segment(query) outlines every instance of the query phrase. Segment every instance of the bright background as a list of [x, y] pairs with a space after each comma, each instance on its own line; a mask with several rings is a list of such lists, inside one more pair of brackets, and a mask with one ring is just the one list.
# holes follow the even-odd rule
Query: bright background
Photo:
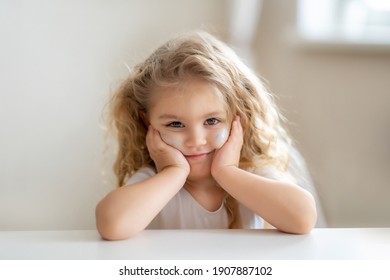
[[321, 42], [314, 44], [295, 34], [296, 12], [296, 1], [270, 0], [261, 1], [209, 0], [154, 0], [46, 1], [0, 0], [0, 230], [69, 229], [91, 229], [95, 227], [94, 209], [97, 202], [115, 186], [110, 164], [111, 156], [105, 152], [105, 136], [102, 126], [102, 114], [108, 95], [126, 75], [127, 67], [143, 59], [156, 47], [172, 36], [188, 30], [203, 28], [217, 35], [235, 48], [248, 64], [267, 80], [270, 88], [275, 94], [284, 114], [289, 120], [289, 127], [302, 154], [306, 159], [329, 225], [335, 227], [390, 226], [390, 89], [390, 47]]

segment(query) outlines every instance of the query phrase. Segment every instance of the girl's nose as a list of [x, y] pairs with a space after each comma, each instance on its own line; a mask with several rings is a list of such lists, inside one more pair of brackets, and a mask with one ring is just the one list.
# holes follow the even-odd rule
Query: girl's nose
[[205, 145], [207, 142], [206, 133], [201, 129], [192, 129], [189, 133], [185, 142], [185, 145], [188, 147], [197, 147]]

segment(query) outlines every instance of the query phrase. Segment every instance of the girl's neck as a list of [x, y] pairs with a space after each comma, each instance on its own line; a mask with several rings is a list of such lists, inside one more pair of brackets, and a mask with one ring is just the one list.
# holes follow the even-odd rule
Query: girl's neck
[[212, 212], [218, 210], [221, 206], [224, 200], [225, 192], [215, 181], [212, 177], [210, 178], [206, 178], [199, 180], [193, 181], [195, 180], [187, 180], [184, 187], [191, 195], [195, 200], [207, 210]]

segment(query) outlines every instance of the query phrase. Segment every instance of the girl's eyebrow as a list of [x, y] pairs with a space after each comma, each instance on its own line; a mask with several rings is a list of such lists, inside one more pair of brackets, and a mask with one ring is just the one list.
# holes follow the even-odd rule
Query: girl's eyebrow
[[[224, 116], [225, 114], [225, 112], [223, 111], [214, 111], [207, 113], [202, 116], [202, 118], [206, 118], [216, 116]], [[179, 119], [181, 118], [177, 116], [172, 114], [163, 114], [158, 117], [160, 119]]]
[[177, 119], [179, 118], [175, 115], [169, 114], [164, 114], [158, 117], [160, 119]]
[[214, 116], [220, 117], [225, 115], [225, 112], [220, 110], [218, 111], [213, 111], [204, 115], [203, 117], [205, 118], [212, 117], [216, 117]]

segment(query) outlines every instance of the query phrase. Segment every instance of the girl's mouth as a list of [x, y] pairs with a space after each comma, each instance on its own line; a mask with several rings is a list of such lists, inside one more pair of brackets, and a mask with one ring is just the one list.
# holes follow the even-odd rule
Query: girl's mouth
[[203, 160], [207, 158], [211, 153], [212, 152], [207, 152], [209, 153], [201, 153], [189, 155], [185, 155], [185, 156], [187, 160], [196, 161]]

